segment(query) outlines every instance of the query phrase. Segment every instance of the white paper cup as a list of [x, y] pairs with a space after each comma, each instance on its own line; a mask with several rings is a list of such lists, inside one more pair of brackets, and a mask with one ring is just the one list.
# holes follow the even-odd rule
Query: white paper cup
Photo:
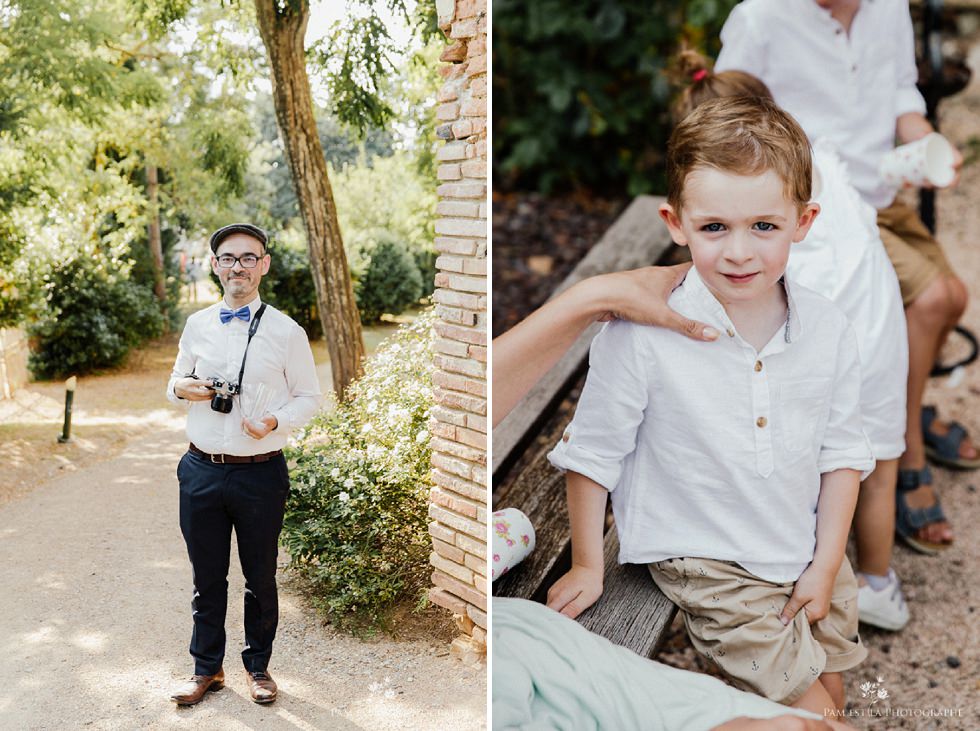
[[493, 513], [491, 517], [492, 538], [491, 577], [493, 581], [507, 573], [528, 556], [535, 547], [535, 533], [530, 521], [526, 515], [514, 508], [506, 508]]
[[954, 150], [950, 142], [940, 134], [934, 132], [916, 141], [896, 148], [882, 158], [879, 168], [879, 172], [886, 183], [896, 186], [911, 186], [920, 187], [927, 184], [940, 188], [950, 185], [955, 177], [954, 160]]

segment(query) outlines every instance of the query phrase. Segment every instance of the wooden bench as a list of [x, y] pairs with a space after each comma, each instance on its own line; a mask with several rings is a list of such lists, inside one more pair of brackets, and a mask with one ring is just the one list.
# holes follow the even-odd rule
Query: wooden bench
[[[563, 476], [547, 462], [546, 455], [556, 443], [572, 415], [570, 410], [560, 408], [583, 378], [589, 346], [600, 325], [595, 325], [584, 333], [564, 357], [493, 431], [493, 480], [495, 488], [495, 508], [512, 507], [522, 510], [530, 519], [536, 531], [536, 548], [526, 560], [493, 584], [493, 594], [544, 601], [548, 587], [570, 567], [570, 537]], [[677, 609], [656, 587], [644, 566], [617, 564], [618, 540], [614, 525], [606, 531], [604, 542], [605, 570], [604, 592], [598, 603], [578, 617], [582, 626], [648, 658], [656, 654]], [[554, 294], [585, 278], [598, 274], [637, 268], [659, 262], [671, 245], [670, 236], [657, 211], [663, 199], [644, 195], [634, 200]]]

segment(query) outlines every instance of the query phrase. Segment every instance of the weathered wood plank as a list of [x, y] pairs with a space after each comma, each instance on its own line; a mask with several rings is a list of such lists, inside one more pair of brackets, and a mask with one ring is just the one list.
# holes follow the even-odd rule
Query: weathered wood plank
[[645, 657], [652, 657], [658, 652], [676, 612], [676, 608], [654, 583], [645, 566], [632, 564], [621, 565], [617, 562], [619, 547], [617, 531], [614, 527], [607, 531], [604, 542], [605, 577], [603, 594], [597, 602], [578, 617], [578, 621], [589, 630], [631, 650]]
[[563, 475], [548, 463], [546, 456], [560, 437], [570, 416], [566, 414], [561, 418], [554, 418], [548, 423], [520, 465], [520, 471], [513, 483], [494, 508], [515, 507], [527, 515], [535, 529], [536, 543], [534, 551], [517, 567], [493, 583], [493, 595], [543, 600], [549, 580], [553, 581], [568, 562], [570, 534]]
[[[670, 246], [671, 241], [668, 230], [659, 217], [658, 208], [664, 199], [658, 197], [641, 196], [636, 198], [572, 272], [556, 290], [554, 296], [581, 280], [594, 275], [637, 268], [655, 263]], [[493, 431], [492, 470], [495, 476], [507, 470], [534, 431], [558, 401], [582, 366], [592, 339], [598, 330], [598, 326], [592, 326], [580, 337], [569, 351]]]

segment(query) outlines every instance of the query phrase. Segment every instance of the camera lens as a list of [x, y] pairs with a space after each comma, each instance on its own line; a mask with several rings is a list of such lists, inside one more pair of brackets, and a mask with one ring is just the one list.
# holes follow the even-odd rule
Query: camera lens
[[232, 410], [233, 402], [231, 397], [220, 393], [216, 393], [212, 396], [211, 403], [211, 409], [221, 413], [227, 414]]

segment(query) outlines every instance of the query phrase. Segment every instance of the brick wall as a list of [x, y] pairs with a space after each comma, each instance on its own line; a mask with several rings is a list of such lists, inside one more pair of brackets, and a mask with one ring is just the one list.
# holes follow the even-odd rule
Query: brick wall
[[435, 246], [438, 252], [435, 299], [438, 316], [434, 382], [436, 403], [431, 424], [433, 463], [429, 516], [433, 541], [431, 601], [452, 611], [462, 635], [453, 642], [453, 652], [467, 659], [476, 659], [485, 652], [487, 619], [486, 538], [487, 532], [487, 368], [487, 69], [486, 0], [437, 0], [439, 23], [451, 43], [442, 55], [440, 72], [444, 80], [437, 99], [438, 136], [446, 142], [438, 151], [438, 197]]

